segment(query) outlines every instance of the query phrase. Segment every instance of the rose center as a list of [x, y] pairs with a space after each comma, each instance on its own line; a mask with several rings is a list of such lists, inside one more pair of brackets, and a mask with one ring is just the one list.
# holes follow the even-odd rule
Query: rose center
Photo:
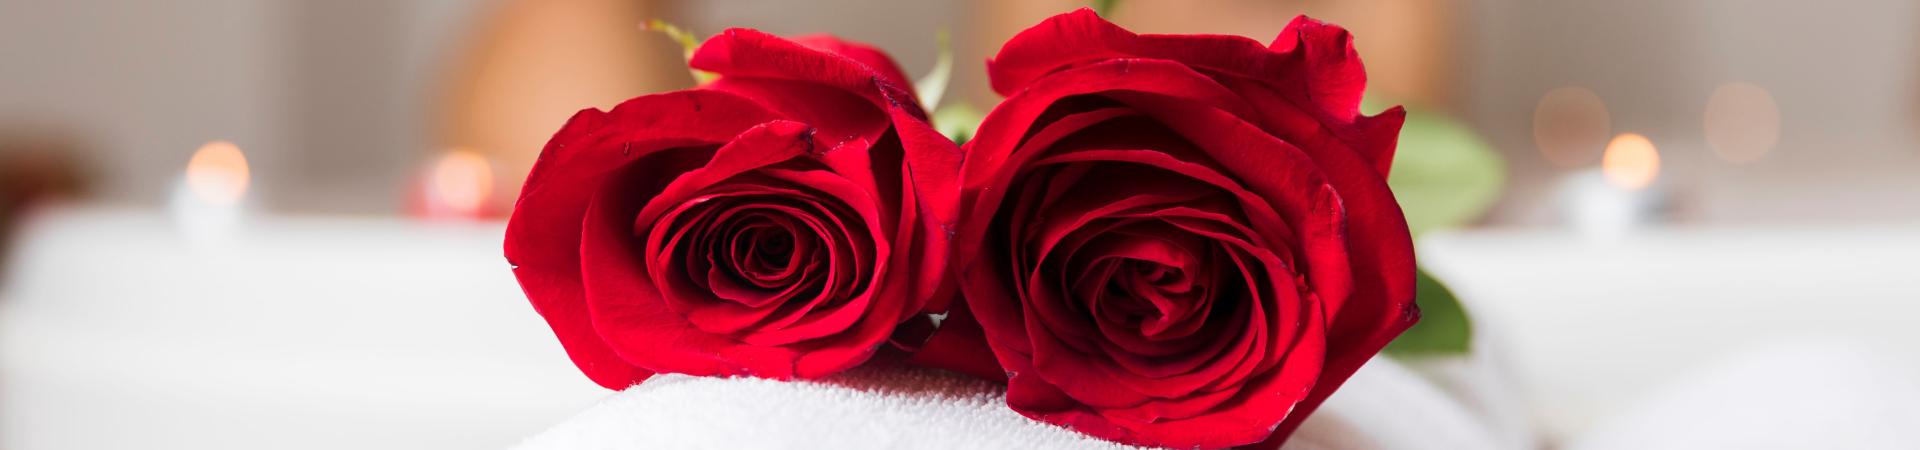
[[765, 290], [781, 289], [787, 287], [797, 275], [796, 270], [802, 263], [801, 258], [807, 256], [796, 253], [796, 225], [791, 218], [778, 215], [754, 213], [741, 217], [727, 227], [732, 230], [729, 237], [728, 252], [716, 256], [716, 265], [728, 268], [729, 275], [754, 287]]
[[790, 232], [763, 232], [757, 234], [755, 246], [758, 250], [757, 255], [763, 263], [772, 264], [785, 263], [792, 252], [793, 237]]
[[1196, 308], [1203, 306], [1205, 287], [1195, 283], [1182, 268], [1151, 261], [1126, 260], [1110, 279], [1108, 291], [1114, 295], [1110, 304], [1119, 315], [1120, 321], [1138, 326], [1143, 335], [1150, 337], [1160, 334], [1191, 315]]

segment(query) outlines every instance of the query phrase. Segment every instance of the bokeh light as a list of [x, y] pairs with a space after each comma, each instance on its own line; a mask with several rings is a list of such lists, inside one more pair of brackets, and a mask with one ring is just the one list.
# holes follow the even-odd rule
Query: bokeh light
[[1623, 133], [1616, 137], [1606, 146], [1602, 162], [1602, 172], [1610, 183], [1619, 187], [1636, 190], [1649, 186], [1657, 179], [1660, 169], [1660, 158], [1654, 144], [1645, 136], [1634, 133]]
[[1543, 156], [1551, 162], [1564, 167], [1576, 167], [1589, 164], [1599, 155], [1611, 132], [1610, 114], [1603, 100], [1591, 90], [1576, 85], [1552, 90], [1542, 96], [1535, 110], [1533, 120], [1533, 131], [1535, 142]]
[[448, 152], [435, 162], [429, 175], [428, 186], [429, 208], [435, 213], [469, 217], [478, 215], [493, 190], [493, 171], [491, 163], [484, 157], [474, 151], [461, 149]]
[[205, 144], [196, 151], [189, 161], [185, 175], [186, 186], [195, 198], [206, 203], [220, 205], [231, 205], [239, 203], [244, 197], [250, 183], [250, 170], [242, 151], [237, 145], [222, 139]]
[[1766, 155], [1778, 142], [1781, 124], [1780, 110], [1772, 95], [1765, 89], [1755, 84], [1744, 82], [1730, 82], [1720, 86], [1713, 91], [1706, 105], [1704, 121], [1704, 130], [1707, 143], [1715, 155], [1726, 161], [1740, 163], [1757, 161]]

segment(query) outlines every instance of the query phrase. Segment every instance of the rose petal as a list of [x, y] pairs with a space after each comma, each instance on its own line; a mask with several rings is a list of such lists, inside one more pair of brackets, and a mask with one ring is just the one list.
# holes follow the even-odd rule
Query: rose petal
[[794, 352], [783, 348], [749, 346], [697, 329], [681, 314], [669, 308], [659, 289], [647, 276], [630, 276], [649, 272], [634, 244], [629, 219], [642, 200], [616, 190], [609, 190], [596, 197], [583, 232], [581, 250], [583, 263], [597, 269], [584, 274], [587, 301], [595, 327], [623, 359], [652, 370], [707, 376], [752, 375], [771, 378], [791, 378]]
[[[1056, 414], [1070, 423], [1078, 423], [1074, 428], [1100, 437], [1145, 445], [1184, 448], [1224, 448], [1255, 443], [1268, 438], [1283, 418], [1291, 417], [1298, 408], [1293, 402], [1311, 390], [1321, 368], [1324, 346], [1318, 338], [1322, 329], [1322, 317], [1305, 318], [1304, 336], [1316, 338], [1297, 345], [1284, 356], [1287, 361], [1280, 369], [1255, 378], [1241, 389], [1242, 395], [1221, 403], [1207, 413], [1179, 419], [1165, 419], [1154, 421], [1129, 421], [1085, 410], [1071, 410]], [[1194, 430], [1208, 430], [1205, 434]]]
[[[864, 62], [853, 57], [807, 46], [752, 29], [732, 28], [710, 38], [697, 49], [688, 62], [691, 67], [720, 74], [723, 80], [728, 77], [794, 80], [821, 84], [859, 95], [881, 109], [890, 104], [876, 89], [876, 85], [896, 86], [911, 86], [897, 68], [876, 69], [868, 63], [879, 64], [869, 55], [862, 56]], [[903, 98], [914, 99], [911, 93], [902, 91]], [[909, 102], [917, 110], [917, 100]]]
[[[772, 331], [756, 334], [756, 338], [764, 339], [764, 345], [780, 345], [829, 335], [848, 329], [854, 322], [865, 319], [873, 298], [890, 299], [903, 297], [889, 292], [875, 292], [873, 287], [892, 288], [885, 279], [893, 270], [890, 262], [893, 250], [889, 241], [870, 237], [872, 232], [885, 229], [881, 223], [871, 197], [847, 180], [823, 171], [796, 171], [771, 169], [764, 172], [772, 177], [819, 190], [834, 198], [847, 202], [852, 211], [867, 211], [859, 216], [865, 224], [840, 222], [840, 226], [852, 245], [853, 269], [846, 273], [855, 276], [868, 275], [863, 279], [851, 280], [850, 291], [841, 291], [849, 295], [838, 303], [814, 305], [805, 317]], [[891, 325], [891, 315], [870, 319]]]
[[[1189, 143], [1159, 136], [1124, 145], [1102, 139], [1075, 140], [1052, 150], [1049, 156], [1031, 164], [1036, 166], [1096, 162], [1128, 163], [1145, 167], [1153, 167], [1178, 174], [1190, 180], [1206, 184], [1233, 197], [1237, 201], [1240, 214], [1254, 229], [1260, 230], [1263, 239], [1276, 245], [1294, 245], [1300, 238], [1289, 221], [1303, 218], [1302, 207], [1310, 203], [1298, 195], [1263, 195], [1248, 188], [1231, 175], [1235, 173]], [[1313, 179], [1318, 177], [1310, 169], [1260, 174], [1265, 176]], [[1115, 123], [1115, 126], [1138, 126], [1137, 124]], [[1090, 136], [1100, 136], [1104, 133], [1089, 133]], [[1286, 194], [1292, 191], [1282, 191], [1277, 194]]]
[[[909, 297], [925, 303], [929, 311], [945, 311], [958, 285], [946, 274], [955, 223], [959, 210], [959, 176], [964, 155], [960, 148], [926, 122], [917, 118], [912, 110], [895, 102], [888, 108], [903, 150], [903, 204], [919, 205], [919, 210], [902, 216], [899, 238], [914, 243], [914, 252], [918, 260], [911, 275], [915, 280]], [[902, 320], [915, 311], [903, 311]], [[908, 228], [918, 228], [916, 232], [908, 233]], [[877, 166], [875, 173], [885, 169]]]
[[[1113, 60], [1067, 70], [1049, 77], [1009, 98], [987, 115], [974, 139], [968, 142], [967, 158], [963, 171], [969, 193], [991, 186], [1004, 186], [1013, 177], [1013, 171], [988, 173], [1002, 167], [1019, 168], [1026, 160], [1037, 156], [1025, 151], [1046, 148], [1039, 145], [1029, 145], [1023, 142], [1032, 127], [1052, 123], [1038, 120], [1057, 104], [1068, 98], [1086, 94], [1120, 92], [1145, 92], [1186, 100], [1252, 116], [1254, 109], [1235, 93], [1188, 67], [1173, 62], [1156, 60]], [[965, 209], [995, 208], [998, 204], [978, 205], [964, 204]]]
[[1038, 79], [1065, 68], [1120, 58], [1150, 58], [1174, 61], [1222, 74], [1221, 78], [1247, 78], [1285, 89], [1292, 104], [1306, 105], [1320, 121], [1372, 164], [1381, 177], [1385, 177], [1391, 164], [1396, 135], [1405, 113], [1396, 108], [1374, 117], [1360, 116], [1358, 106], [1366, 81], [1365, 72], [1346, 30], [1301, 15], [1292, 20], [1270, 46], [1240, 36], [1135, 34], [1102, 19], [1090, 11], [1083, 10], [1055, 16], [1013, 37], [989, 63], [989, 76], [996, 91], [1009, 97]]
[[[1412, 254], [1403, 217], [1384, 183], [1403, 112], [1397, 109], [1369, 118], [1357, 112], [1365, 76], [1344, 30], [1298, 18], [1271, 48], [1237, 37], [1134, 35], [1085, 10], [1056, 17], [1015, 37], [990, 63], [991, 82], [1008, 100], [990, 114], [968, 149], [958, 244], [975, 251], [955, 257], [969, 302], [998, 360], [1012, 372], [1008, 403], [1026, 415], [1112, 439], [1181, 447], [1249, 444], [1275, 447], [1340, 383], [1418, 316], [1411, 302]], [[1048, 253], [1086, 247], [1090, 234], [1149, 217], [1220, 242], [1253, 288], [1248, 305], [1280, 308], [1244, 313], [1256, 345], [1235, 348], [1201, 370], [1151, 382], [1113, 361], [1141, 362], [1132, 369], [1155, 369], [1147, 360], [1123, 360], [1150, 347], [1136, 341], [1120, 347], [1110, 328], [1100, 351], [1085, 351], [1085, 332], [1065, 306], [1109, 295], [1100, 281], [1117, 276], [1110, 263], [1072, 262], [1077, 280], [1058, 267], [1035, 266]], [[1235, 195], [1244, 219], [1222, 209], [1196, 209], [1158, 218], [1148, 208], [1104, 212], [1098, 219], [1054, 219], [1054, 203], [1070, 204], [1080, 183], [1103, 176], [1096, 170], [1118, 162], [1184, 169]], [[1169, 144], [1119, 115], [1049, 130], [1081, 114], [1117, 106], [1145, 113], [1191, 145]], [[1102, 303], [1087, 303], [1083, 317], [1125, 317], [1145, 310], [1107, 311]], [[1184, 394], [1167, 386], [1190, 387]]]
[[891, 128], [883, 109], [875, 105], [872, 99], [862, 96], [873, 91], [870, 85], [864, 91], [854, 91], [802, 81], [760, 78], [730, 77], [720, 79], [702, 88], [733, 93], [757, 102], [767, 109], [781, 114], [786, 119], [808, 124], [818, 130], [820, 142], [827, 144], [817, 150], [848, 148], [846, 153], [864, 154], [871, 150], [866, 145], [848, 146], [853, 143], [869, 144], [876, 141]]
[[[509, 223], [504, 246], [505, 254], [530, 301], [552, 327], [571, 358], [589, 378], [607, 388], [620, 389], [646, 378], [651, 372], [622, 360], [592, 327], [584, 297], [580, 258], [581, 225], [591, 194], [612, 173], [639, 159], [654, 159], [658, 170], [671, 171], [674, 166], [689, 166], [689, 160], [676, 153], [667, 159], [649, 157], [668, 149], [726, 141], [738, 130], [770, 118], [767, 112], [737, 96], [714, 92], [678, 92], [634, 98], [607, 113], [588, 109], [575, 116], [547, 145], [527, 180]], [[660, 126], [638, 127], [634, 124], [656, 124]]]
[[[693, 223], [679, 218], [680, 209], [666, 216], [669, 226], [653, 228], [645, 251], [656, 258], [650, 265], [652, 278], [665, 294], [665, 302], [703, 330], [716, 334], [735, 335], [750, 330], [780, 329], [800, 319], [827, 299], [844, 298], [848, 291], [847, 281], [860, 278], [854, 255], [865, 248], [855, 248], [853, 243], [866, 241], [864, 232], [856, 240], [836, 215], [801, 192], [762, 186], [733, 187], [738, 191], [716, 193], [715, 196], [742, 196], [753, 199], [754, 208], [768, 210], [791, 218], [806, 227], [805, 234], [822, 242], [824, 271], [822, 280], [794, 285], [793, 289], [810, 289], [814, 296], [808, 301], [781, 301], [769, 308], [715, 300], [705, 286], [687, 286], [681, 282], [689, 269], [699, 271], [698, 267], [677, 267], [672, 265], [675, 252], [691, 256], [704, 254], [705, 250], [695, 249], [690, 251], [677, 249], [687, 231], [710, 226], [720, 218]], [[747, 342], [758, 345], [776, 345], [764, 341], [778, 338], [751, 333], [737, 337]], [[682, 208], [706, 211], [701, 203], [690, 202]], [[664, 234], [669, 230], [675, 230], [672, 236]]]
[[[823, 34], [795, 36], [792, 41], [805, 46], [842, 56], [862, 64], [896, 86], [912, 86], [914, 80], [906, 75], [889, 55], [878, 49], [861, 43], [843, 40], [831, 35]], [[919, 102], [915, 98], [914, 103]]]
[[1010, 97], [1042, 77], [1068, 67], [1108, 60], [1139, 57], [1177, 61], [1186, 65], [1213, 69], [1250, 67], [1265, 63], [1262, 57], [1272, 52], [1258, 42], [1241, 36], [1219, 35], [1137, 35], [1106, 21], [1090, 10], [1082, 9], [1052, 17], [1012, 37], [988, 63], [988, 73], [995, 91]]
[[[1337, 315], [1353, 290], [1352, 266], [1369, 266], [1359, 261], [1349, 261], [1348, 216], [1334, 192], [1330, 177], [1310, 154], [1333, 153], [1357, 160], [1353, 153], [1302, 149], [1280, 140], [1223, 111], [1190, 102], [1147, 96], [1127, 96], [1127, 101], [1140, 104], [1142, 109], [1190, 139], [1211, 159], [1230, 172], [1248, 188], [1275, 204], [1288, 223], [1294, 226], [1299, 234], [1295, 249], [1305, 257], [1297, 264], [1314, 280], [1313, 287], [1327, 303], [1328, 315]], [[1386, 200], [1392, 217], [1370, 218], [1384, 222], [1398, 221], [1406, 229], [1395, 202]]]
[[[1270, 46], [1274, 51], [1291, 56], [1304, 69], [1286, 73], [1304, 75], [1304, 83], [1273, 83], [1270, 78], [1252, 74], [1252, 78], [1267, 80], [1267, 85], [1284, 92], [1293, 105], [1313, 105], [1308, 110], [1349, 148], [1370, 162], [1383, 179], [1388, 175], [1397, 141], [1397, 136], [1405, 117], [1405, 110], [1396, 106], [1376, 116], [1362, 116], [1358, 108], [1365, 90], [1366, 77], [1364, 68], [1352, 44], [1352, 37], [1345, 29], [1303, 16], [1297, 16], [1274, 40]], [[1280, 88], [1289, 85], [1306, 87], [1293, 89]], [[1290, 130], [1307, 130], [1312, 128], [1294, 128]], [[1288, 128], [1274, 128], [1278, 131]]]
[[793, 351], [785, 349], [749, 346], [702, 332], [667, 305], [654, 281], [638, 274], [656, 274], [640, 256], [642, 247], [657, 250], [658, 243], [637, 242], [636, 236], [651, 236], [645, 229], [636, 229], [633, 217], [644, 216], [647, 209], [664, 209], [686, 192], [741, 171], [793, 157], [812, 145], [807, 126], [792, 122], [773, 121], [750, 128], [714, 153], [714, 159], [706, 166], [686, 172], [648, 199], [644, 192], [614, 187], [604, 188], [592, 197], [595, 204], [588, 208], [580, 247], [582, 266], [594, 268], [582, 274], [593, 325], [621, 358], [652, 370], [704, 375], [751, 374], [772, 378], [791, 378]]
[[[1007, 251], [984, 244], [987, 223], [1000, 205], [1017, 167], [1037, 155], [1018, 153], [1014, 151], [1036, 119], [1058, 100], [1086, 93], [1120, 90], [1136, 90], [1158, 92], [1190, 98], [1203, 98], [1225, 107], [1245, 104], [1217, 84], [1178, 64], [1148, 61], [1101, 64], [1063, 73], [1045, 89], [1030, 90], [1009, 99], [989, 114], [975, 139], [967, 144], [967, 157], [961, 168], [966, 185], [962, 189], [961, 210], [977, 213], [961, 216], [954, 242], [958, 248], [968, 248], [969, 252], [957, 253], [952, 264], [972, 309], [996, 351], [1030, 352], [1030, 344], [1021, 339], [1025, 321], [1018, 310], [1020, 301], [1007, 287], [1015, 285], [1014, 274], [1004, 267], [978, 267], [980, 261], [1007, 261]], [[1123, 73], [1137, 76], [1115, 77]]]

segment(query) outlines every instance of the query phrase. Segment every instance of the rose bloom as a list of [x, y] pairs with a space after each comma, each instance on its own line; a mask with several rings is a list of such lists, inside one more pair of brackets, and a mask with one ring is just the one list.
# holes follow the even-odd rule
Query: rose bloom
[[787, 40], [752, 30], [734, 29], [708, 40], [692, 56], [689, 65], [721, 76], [697, 89], [634, 98], [608, 111], [589, 109], [574, 115], [544, 149], [525, 184], [507, 228], [504, 251], [527, 296], [554, 331], [577, 366], [596, 383], [618, 390], [662, 371], [701, 375], [747, 375], [779, 379], [820, 377], [858, 365], [886, 343], [893, 330], [946, 290], [947, 228], [957, 205], [958, 148], [929, 127], [904, 75], [887, 55], [871, 48], [824, 37]]
[[[992, 86], [1008, 98], [992, 111], [966, 148], [960, 218], [954, 259], [967, 309], [955, 311], [941, 336], [962, 336], [970, 312], [1008, 382], [1008, 405], [1029, 417], [1125, 443], [1176, 447], [1277, 446], [1336, 387], [1419, 316], [1413, 301], [1415, 269], [1409, 231], [1385, 180], [1404, 115], [1399, 107], [1370, 118], [1359, 113], [1364, 73], [1345, 30], [1302, 17], [1289, 24], [1270, 46], [1232, 35], [1135, 35], [1083, 10], [1054, 17], [1017, 35], [988, 63]], [[938, 336], [927, 351], [945, 349]]]

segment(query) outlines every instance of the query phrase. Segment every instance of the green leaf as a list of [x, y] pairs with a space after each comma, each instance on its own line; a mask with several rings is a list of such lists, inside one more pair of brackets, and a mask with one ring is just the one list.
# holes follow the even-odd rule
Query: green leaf
[[941, 101], [948, 88], [951, 76], [954, 56], [950, 40], [950, 33], [943, 28], [936, 32], [937, 48], [937, 57], [934, 67], [925, 75], [915, 82], [916, 92], [924, 108], [931, 110], [937, 110], [940, 106]]
[[970, 139], [981, 122], [984, 118], [984, 114], [978, 109], [965, 102], [958, 102], [936, 109], [931, 119], [935, 129], [958, 144], [963, 144]]
[[1422, 312], [1421, 320], [1389, 344], [1384, 351], [1395, 356], [1436, 356], [1462, 354], [1469, 352], [1472, 333], [1471, 322], [1460, 302], [1449, 289], [1425, 270], [1421, 269], [1417, 272], [1416, 285], [1416, 301]]
[[1426, 232], [1466, 225], [1482, 216], [1500, 196], [1505, 180], [1504, 162], [1493, 151], [1490, 146], [1468, 127], [1438, 114], [1410, 110], [1401, 134], [1388, 181], [1416, 237]]
[[1119, 0], [1092, 0], [1089, 5], [1098, 15], [1104, 18], [1110, 18], [1109, 14], [1113, 12], [1120, 2]]
[[[643, 24], [643, 29], [663, 33], [680, 45], [683, 51], [683, 59], [690, 61], [700, 43], [695, 34], [690, 31], [658, 19], [650, 19]], [[689, 67], [690, 73], [698, 85], [703, 85], [717, 79], [718, 75], [714, 73], [700, 70]]]

